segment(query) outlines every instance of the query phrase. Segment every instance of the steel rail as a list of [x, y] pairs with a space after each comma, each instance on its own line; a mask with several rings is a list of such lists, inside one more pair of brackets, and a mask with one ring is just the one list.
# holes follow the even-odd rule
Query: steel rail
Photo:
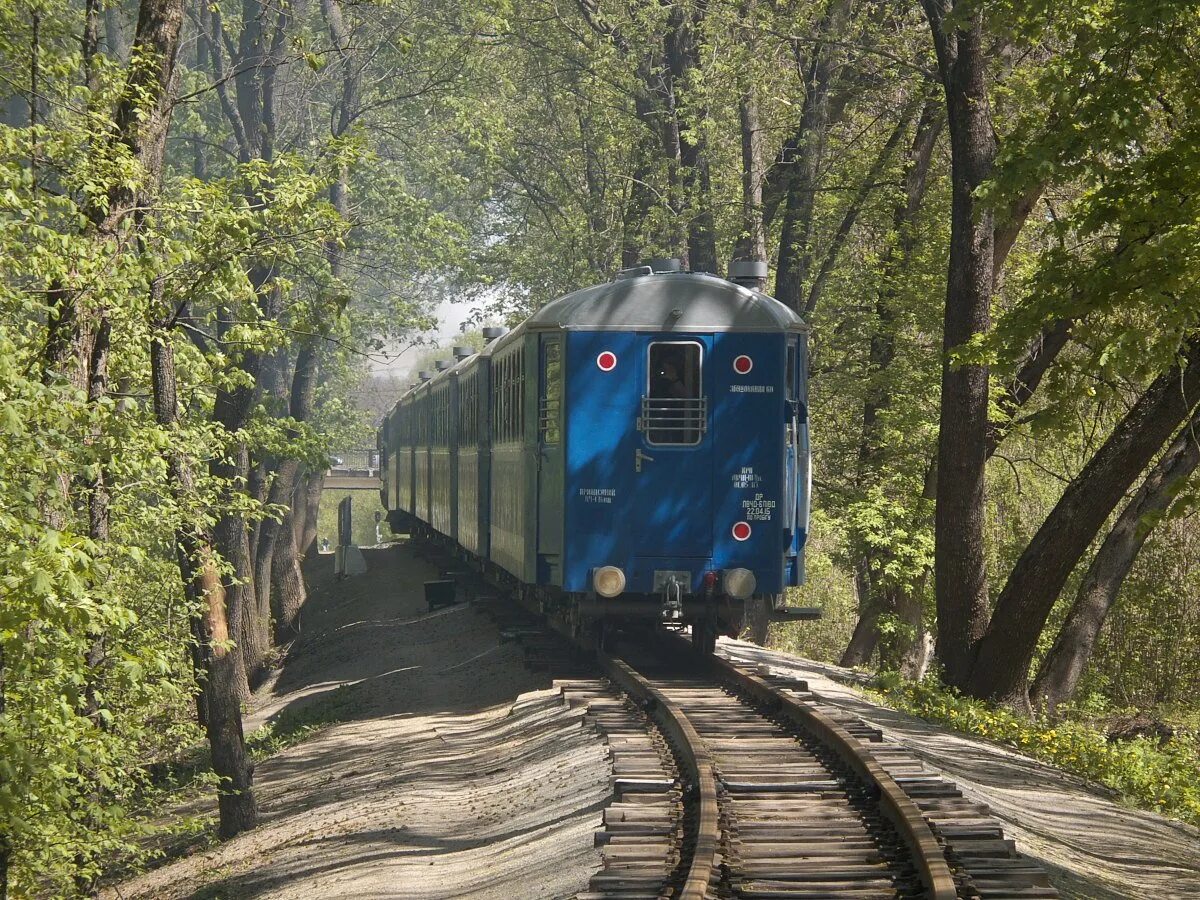
[[606, 676], [623, 691], [646, 704], [648, 712], [675, 747], [681, 764], [694, 780], [698, 796], [697, 828], [691, 858], [679, 895], [682, 900], [703, 900], [718, 869], [721, 837], [715, 766], [707, 746], [680, 708], [625, 662], [599, 653], [597, 659]]
[[726, 659], [715, 656], [710, 658], [712, 668], [726, 683], [812, 733], [844, 762], [876, 793], [880, 807], [909, 848], [930, 900], [956, 900], [958, 892], [944, 852], [917, 805], [879, 763], [862, 743], [831, 718], [809, 704], [781, 692], [758, 676], [745, 671]]

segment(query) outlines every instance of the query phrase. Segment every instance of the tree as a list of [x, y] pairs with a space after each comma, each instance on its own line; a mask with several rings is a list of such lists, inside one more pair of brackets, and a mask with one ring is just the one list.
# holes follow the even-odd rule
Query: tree
[[1105, 621], [1135, 560], [1160, 517], [1166, 512], [1200, 462], [1200, 442], [1196, 439], [1200, 421], [1193, 415], [1152, 469], [1118, 517], [1092, 560], [1053, 646], [1041, 664], [1031, 691], [1032, 699], [1052, 713], [1072, 697], [1090, 657]]
[[986, 625], [988, 598], [983, 528], [989, 375], [988, 366], [954, 360], [953, 354], [990, 327], [994, 263], [994, 211], [978, 202], [977, 191], [990, 177], [997, 149], [991, 117], [987, 83], [988, 43], [981, 7], [963, 13], [960, 20], [950, 19], [957, 5], [949, 0], [922, 0], [932, 32], [945, 97], [952, 158], [952, 222], [943, 342], [944, 350], [937, 469], [935, 544], [935, 585], [938, 621], [937, 654], [949, 684], [965, 685], [973, 660], [975, 647]]

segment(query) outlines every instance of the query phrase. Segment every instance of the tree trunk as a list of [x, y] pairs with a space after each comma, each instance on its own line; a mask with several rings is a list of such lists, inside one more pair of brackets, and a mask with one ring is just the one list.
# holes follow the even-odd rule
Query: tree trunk
[[811, 265], [813, 217], [815, 195], [827, 132], [831, 124], [830, 92], [835, 76], [838, 51], [821, 39], [840, 36], [850, 13], [850, 0], [830, 0], [818, 30], [805, 73], [805, 94], [797, 133], [791, 142], [795, 149], [787, 180], [785, 207], [778, 252], [775, 297], [798, 313], [803, 309], [806, 283]]
[[652, 155], [648, 146], [638, 148], [638, 162], [633, 170], [632, 181], [622, 217], [622, 225], [621, 264], [622, 268], [632, 268], [642, 261], [646, 237], [644, 227], [654, 203], [654, 195], [649, 185], [652, 169], [648, 161]]
[[1035, 703], [1041, 700], [1052, 715], [1058, 706], [1072, 698], [1108, 614], [1117, 600], [1119, 591], [1148, 536], [1200, 462], [1200, 443], [1197, 439], [1200, 415], [1194, 414], [1146, 478], [1117, 520], [1091, 563], [1053, 647], [1043, 662], [1032, 691]]
[[[244, 748], [239, 701], [235, 681], [239, 666], [235, 654], [227, 651], [229, 632], [225, 597], [216, 570], [212, 546], [205, 536], [182, 528], [175, 534], [181, 575], [199, 613], [192, 619], [201, 688], [206, 731], [210, 742], [214, 770], [222, 781], [219, 803], [221, 836], [228, 837], [255, 825], [256, 809], [251, 785], [253, 772]], [[116, 133], [145, 169], [146, 182], [138, 187], [122, 180], [110, 193], [108, 207], [98, 229], [102, 235], [113, 236], [132, 211], [138, 233], [162, 171], [167, 132], [171, 115], [170, 88], [173, 82], [183, 16], [183, 0], [141, 0], [132, 54], [140, 63], [131, 68], [115, 116]], [[171, 430], [178, 425], [178, 403], [173, 348], [168, 334], [160, 327], [153, 329], [150, 348], [154, 412], [158, 424]], [[171, 481], [181, 498], [194, 494], [194, 482], [188, 461], [176, 447], [166, 452]], [[102, 381], [107, 375], [107, 345], [100, 346], [104, 357], [93, 359], [92, 374]], [[162, 282], [152, 285], [152, 300], [161, 306]], [[107, 509], [93, 511], [92, 517], [107, 527]]]
[[[764, 140], [759, 114], [756, 86], [751, 82], [746, 88], [739, 102], [739, 114], [741, 130], [742, 168], [742, 231], [736, 243], [734, 254], [737, 259], [767, 262], [766, 232], [763, 217], [763, 186], [765, 177]], [[760, 290], [765, 287], [765, 283], [758, 286]]]
[[[8, 894], [9, 872], [12, 849], [10, 836], [6, 831], [0, 830], [0, 900], [7, 900]], [[0, 642], [0, 718], [4, 718], [6, 706], [6, 661], [4, 647]], [[3, 775], [0, 773], [0, 788], [4, 787]]]
[[[88, 403], [96, 406], [107, 396], [108, 380], [108, 362], [111, 345], [111, 325], [108, 314], [101, 312], [91, 350], [88, 371]], [[107, 482], [108, 468], [107, 462], [97, 465], [96, 474], [88, 480], [87, 489], [89, 523], [88, 532], [90, 538], [100, 544], [108, 541], [110, 534], [109, 504], [110, 498]], [[102, 636], [98, 636], [93, 641], [86, 654], [88, 673], [85, 693], [84, 714], [90, 718], [96, 716], [101, 706], [98, 688], [101, 667], [105, 658], [105, 644]], [[92, 436], [92, 441], [99, 441], [101, 435], [98, 429]]]
[[910, 125], [917, 103], [914, 99], [903, 109], [887, 141], [856, 191], [831, 239], [824, 259], [811, 284], [803, 308], [804, 315], [811, 315], [817, 306], [827, 280], [836, 265], [841, 250], [848, 238], [867, 200], [884, 173], [896, 149]]
[[858, 667], [866, 665], [875, 651], [879, 640], [878, 621], [883, 610], [877, 603], [880, 599], [863, 576], [860, 572], [856, 577], [857, 592], [859, 600], [857, 621], [850, 640], [839, 661], [840, 665], [846, 667]]
[[901, 585], [889, 593], [888, 606], [895, 617], [898, 626], [887, 635], [879, 637], [880, 662], [882, 669], [897, 671], [909, 678], [920, 678], [928, 665], [929, 645], [928, 632], [925, 626], [924, 605], [921, 598], [924, 590], [925, 578], [923, 574], [915, 583]]
[[319, 511], [326, 471], [310, 472], [306, 484], [306, 494], [304, 506], [303, 526], [297, 548], [302, 558], [306, 558], [311, 553], [315, 553], [313, 546], [317, 538]]
[[[908, 153], [905, 168], [905, 197], [893, 210], [893, 243], [886, 251], [883, 262], [883, 286], [876, 297], [876, 323], [869, 346], [867, 382], [863, 411], [863, 426], [857, 461], [858, 484], [867, 485], [879, 479], [885, 449], [880, 439], [879, 418], [890, 408], [892, 399], [890, 368], [896, 352], [895, 311], [896, 285], [910, 262], [916, 243], [914, 228], [927, 191], [933, 151], [944, 127], [945, 118], [936, 96], [931, 93], [924, 103]], [[881, 614], [888, 611], [889, 603], [882, 589], [876, 587], [874, 574], [884, 571], [889, 561], [887, 555], [871, 545], [861, 536], [857, 536], [859, 562], [856, 574], [860, 614], [851, 641], [842, 657], [842, 666], [866, 665], [878, 642], [877, 624]]]
[[936, 508], [935, 517], [935, 587], [938, 621], [937, 651], [948, 683], [959, 687], [967, 683], [976, 647], [987, 625], [988, 594], [984, 532], [985, 477], [989, 374], [987, 365], [955, 364], [949, 355], [989, 328], [994, 264], [994, 217], [987, 205], [977, 202], [976, 191], [991, 174], [996, 148], [988, 97], [986, 37], [980, 10], [947, 29], [945, 19], [950, 5], [944, 0], [922, 0], [931, 26], [945, 96], [952, 155], [952, 217], [944, 330]]
[[[267, 518], [261, 524], [257, 556], [255, 560], [255, 581], [260, 607], [260, 614], [265, 613], [273, 620], [274, 642], [282, 643], [289, 639], [290, 623], [284, 621], [280, 605], [281, 599], [275, 592], [275, 556], [280, 544], [284, 543], [284, 530], [290, 531], [290, 524], [274, 518]], [[293, 459], [281, 461], [270, 490], [269, 502], [273, 505], [285, 505], [292, 495], [296, 471], [300, 468], [298, 461]]]
[[225, 563], [234, 570], [224, 588], [227, 603], [231, 635], [236, 643], [232, 652], [238, 662], [241, 673], [234, 681], [240, 700], [245, 701], [251, 697], [251, 685], [257, 684], [261, 679], [270, 647], [267, 629], [257, 614], [249, 544], [249, 528], [244, 515], [228, 515], [222, 517], [214, 530], [213, 542]]
[[282, 643], [295, 637], [300, 633], [300, 612], [306, 600], [306, 589], [300, 565], [300, 559], [296, 546], [294, 521], [297, 514], [290, 508], [281, 525], [273, 558], [272, 577], [272, 592], [276, 622], [276, 642]]
[[1056, 358], [1068, 343], [1074, 323], [1069, 319], [1059, 319], [1046, 326], [1027, 351], [1025, 358], [1017, 373], [996, 402], [1003, 419], [989, 423], [986, 454], [989, 460], [1011, 427], [1013, 414], [1034, 394], [1042, 379]]
[[898, 671], [903, 678], [910, 680], [921, 680], [927, 673], [934, 651], [934, 642], [930, 631], [922, 626], [916, 631], [916, 638], [908, 645], [899, 662]]
[[[255, 826], [257, 819], [257, 808], [252, 786], [253, 766], [246, 752], [241, 717], [239, 677], [243, 669], [236, 653], [229, 652], [229, 611], [225, 589], [217, 569], [215, 548], [204, 534], [183, 528], [176, 533], [177, 556], [184, 585], [197, 611], [191, 623], [201, 665], [199, 678], [203, 699], [204, 723], [211, 750], [213, 768], [220, 781], [218, 799], [221, 837], [228, 838]], [[178, 404], [173, 347], [168, 334], [157, 330], [151, 340], [151, 370], [155, 419], [162, 426], [171, 430], [178, 425]], [[190, 463], [177, 448], [168, 451], [169, 472], [176, 491], [184, 498], [195, 490]]]
[[768, 596], [754, 596], [745, 601], [744, 609], [745, 613], [745, 639], [759, 646], [765, 646], [769, 635], [770, 616], [772, 608], [772, 599]]
[[[671, 75], [675, 134], [677, 134], [684, 196], [684, 210], [687, 217], [687, 246], [690, 271], [713, 273], [718, 271], [715, 226], [712, 205], [709, 165], [702, 131], [684, 120], [678, 102], [679, 90], [687, 92], [690, 82], [700, 68], [695, 39], [695, 30], [701, 23], [704, 12], [703, 4], [690, 8], [682, 4], [673, 7], [669, 19], [669, 28], [665, 44], [665, 55]], [[691, 118], [697, 127], [707, 118], [707, 110], [702, 108], [694, 111]]]
[[1200, 338], [1188, 344], [1185, 369], [1177, 365], [1156, 379], [1120, 422], [1105, 443], [1070, 484], [1019, 559], [999, 597], [967, 686], [969, 693], [979, 698], [999, 700], [1029, 710], [1028, 677], [1033, 653], [1049, 613], [1072, 570], [1131, 485], [1184, 420], [1200, 398]]
[[[219, 7], [203, 7], [201, 23], [221, 106], [235, 136], [240, 162], [273, 161], [276, 117], [274, 105], [275, 79], [296, 6], [286, 4], [275, 12], [274, 29], [267, 27], [271, 10], [260, 0], [243, 0], [242, 17], [231, 74], [225, 71], [224, 53], [229, 43], [222, 41]], [[251, 679], [262, 673], [269, 647], [268, 623], [258, 609], [259, 594], [254, 590], [254, 560], [258, 545], [251, 545], [249, 529], [243, 516], [226, 515], [214, 533], [214, 543], [222, 558], [234, 568], [237, 581], [226, 582], [224, 589], [231, 599], [231, 617], [242, 633], [245, 668]], [[249, 384], [218, 390], [213, 410], [213, 419], [232, 440], [247, 425], [260, 392], [261, 380], [271, 369], [260, 351], [251, 348], [233, 363], [248, 376]], [[249, 268], [248, 279], [257, 296], [260, 318], [268, 322], [278, 319], [283, 299], [272, 260], [258, 259]], [[229, 485], [232, 491], [245, 491], [251, 474], [248, 457], [243, 447], [232, 461], [216, 460], [210, 465], [211, 475]], [[258, 185], [247, 198], [251, 206], [259, 209], [269, 203], [267, 189]], [[218, 312], [218, 336], [224, 337], [236, 318], [228, 308]], [[228, 83], [235, 85], [234, 98], [229, 98]]]
[[307, 490], [310, 474], [305, 466], [298, 474], [293, 489], [293, 493], [289, 503], [289, 509], [295, 513], [291, 518], [293, 533], [293, 540], [302, 559], [301, 545], [303, 538], [303, 532], [305, 517], [305, 506], [307, 495]]
[[[249, 536], [250, 559], [254, 582], [254, 613], [264, 641], [269, 646], [272, 634], [278, 633], [278, 617], [273, 615], [275, 604], [272, 595], [272, 568], [279, 522], [272, 517], [256, 519]], [[275, 506], [284, 506], [290, 501], [297, 464], [269, 457], [258, 461], [251, 480], [251, 492], [256, 500]], [[259, 382], [268, 409], [274, 417], [281, 418], [289, 414], [288, 368], [289, 364], [287, 353], [282, 347], [263, 360]], [[298, 436], [290, 428], [288, 434], [291, 440]]]
[[[271, 568], [263, 571], [271, 580], [271, 607], [275, 622], [275, 636], [278, 643], [295, 637], [296, 617], [306, 598], [305, 586], [300, 571], [292, 521], [294, 509], [289, 509], [287, 518], [281, 522], [270, 520], [263, 523], [263, 540], [259, 551], [271, 559]], [[312, 415], [321, 353], [315, 340], [307, 340], [301, 345], [293, 375], [289, 404], [290, 417], [297, 423], [306, 422]], [[282, 460], [271, 490], [270, 503], [282, 505], [294, 500], [296, 483], [301, 464], [297, 458]], [[289, 438], [298, 440], [301, 433], [294, 427], [289, 427]], [[275, 557], [281, 547], [285, 558], [277, 561]], [[334, 199], [345, 207], [344, 197]], [[335, 264], [332, 268], [335, 273], [341, 268]]]

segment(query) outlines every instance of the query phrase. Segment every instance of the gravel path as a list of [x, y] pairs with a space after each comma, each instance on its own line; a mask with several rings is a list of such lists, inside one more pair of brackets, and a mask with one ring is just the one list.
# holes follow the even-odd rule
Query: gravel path
[[1200, 898], [1200, 830], [1147, 812], [1132, 809], [1113, 801], [1109, 791], [999, 745], [942, 728], [901, 712], [876, 705], [844, 682], [862, 677], [851, 671], [813, 662], [739, 641], [721, 640], [720, 649], [737, 661], [762, 663], [807, 681], [814, 692], [880, 728], [887, 739], [900, 743], [923, 762], [957, 782], [966, 797], [989, 804], [1020, 851], [1040, 861], [1050, 871], [1055, 884], [1065, 896], [1101, 900], [1116, 898]]
[[329, 555], [315, 560], [308, 575], [311, 589], [299, 639], [273, 682], [261, 688], [245, 724], [248, 731], [284, 712], [335, 715], [339, 722], [262, 763], [255, 774], [263, 824], [232, 841], [172, 862], [105, 893], [109, 898], [496, 898], [565, 898], [584, 888], [601, 861], [592, 838], [609, 795], [610, 763], [597, 733], [581, 724], [582, 710], [568, 710], [558, 691], [523, 668], [518, 646], [500, 642], [496, 628], [480, 613], [464, 605], [426, 614], [421, 582], [436, 575], [404, 547], [366, 552], [368, 574], [340, 582], [333, 580]]

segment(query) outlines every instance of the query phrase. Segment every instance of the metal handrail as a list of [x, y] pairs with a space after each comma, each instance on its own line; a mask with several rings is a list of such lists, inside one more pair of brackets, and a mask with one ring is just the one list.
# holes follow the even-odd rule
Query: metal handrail
[[641, 413], [637, 421], [638, 430], [644, 432], [677, 432], [695, 434], [697, 442], [707, 429], [707, 398], [675, 398], [642, 396]]

